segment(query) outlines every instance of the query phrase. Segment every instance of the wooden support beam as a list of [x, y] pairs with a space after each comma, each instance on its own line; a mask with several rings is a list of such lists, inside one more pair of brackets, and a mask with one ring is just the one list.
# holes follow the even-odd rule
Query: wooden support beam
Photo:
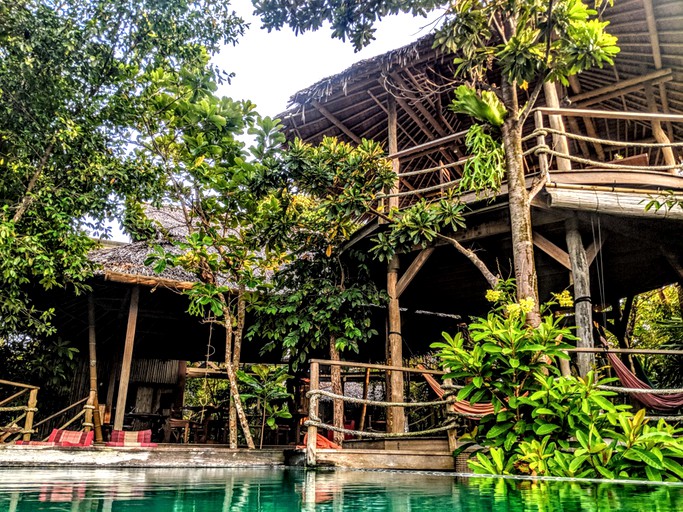
[[[387, 293], [389, 297], [388, 312], [388, 341], [387, 366], [403, 366], [402, 349], [401, 321], [397, 288], [399, 261], [398, 255], [394, 255], [389, 263], [387, 275]], [[392, 402], [403, 402], [403, 372], [393, 370], [388, 372], [389, 388], [388, 396]], [[387, 411], [387, 431], [393, 433], [404, 432], [405, 416], [403, 407], [389, 407]]]
[[[384, 112], [388, 117], [388, 111], [386, 107], [372, 92], [368, 90], [367, 93], [373, 100]], [[410, 140], [413, 145], [418, 145], [418, 143], [412, 136], [403, 126], [399, 124], [398, 127], [403, 134]]]
[[[652, 51], [653, 60], [656, 70], [662, 69], [662, 58], [658, 32], [652, 0], [643, 0], [643, 7], [645, 12]], [[663, 112], [668, 113], [670, 112], [666, 85], [663, 81], [658, 84], [659, 88]], [[668, 135], [669, 139], [674, 140], [673, 127], [671, 123], [666, 123]]]
[[[560, 107], [556, 83], [545, 82], [543, 86], [544, 90], [544, 94], [547, 106], [553, 108], [558, 108]], [[553, 134], [553, 144], [556, 151], [566, 155], [570, 155], [567, 139], [564, 135], [559, 135]], [[561, 116], [555, 115], [549, 115], [549, 121], [552, 128], [560, 132], [565, 132], [564, 124]], [[556, 164], [559, 171], [571, 171], [571, 163], [567, 158], [556, 157]]]
[[429, 247], [422, 250], [408, 268], [396, 285], [396, 293], [399, 298], [429, 258], [434, 251], [434, 247]]
[[435, 134], [417, 114], [413, 108], [404, 100], [396, 97], [396, 101], [422, 131], [431, 139], [437, 138]]
[[[590, 292], [590, 285], [589, 268], [584, 247], [578, 225], [577, 217], [572, 217], [565, 222], [566, 238], [574, 285], [575, 316], [577, 341], [577, 347], [594, 348], [592, 317], [592, 304]], [[595, 360], [594, 355], [580, 352], [577, 356], [577, 364], [580, 376], [585, 376], [592, 368]]]
[[562, 249], [538, 233], [533, 233], [533, 244], [567, 269], [571, 271], [572, 267], [569, 259], [569, 255]]
[[[415, 108], [419, 111], [436, 132], [442, 137], [446, 136], [448, 133], [435, 118], [427, 108], [423, 105], [419, 99], [416, 99], [413, 104]], [[400, 85], [405, 87], [405, 83], [398, 73], [391, 73], [390, 76]]]
[[[316, 465], [317, 426], [309, 425], [307, 431], [306, 454], [306, 465], [312, 467]], [[319, 391], [319, 365], [316, 361], [311, 361], [310, 366], [310, 392]], [[318, 395], [311, 395], [309, 403], [309, 418], [317, 420], [319, 418], [318, 411]]]
[[632, 91], [635, 86], [637, 91], [642, 88], [643, 84], [648, 82], [653, 83], [657, 83], [673, 79], [672, 74], [672, 70], [667, 68], [629, 79], [616, 82], [609, 85], [574, 95], [569, 99], [573, 106], [581, 108], [626, 94], [627, 92]]
[[[652, 133], [658, 143], [669, 144], [671, 141], [662, 128], [661, 122], [657, 120], [651, 121]], [[645, 84], [645, 94], [648, 106], [648, 110], [653, 113], [658, 113], [658, 109], [653, 88], [651, 84]], [[665, 165], [672, 166], [677, 164], [673, 149], [670, 147], [662, 147], [661, 151], [664, 158]], [[668, 172], [675, 174], [676, 170], [673, 169]]]
[[124, 349], [122, 360], [122, 368], [119, 383], [115, 419], [113, 428], [116, 430], [122, 430], [123, 426], [131, 368], [134, 342], [138, 312], [140, 286], [135, 286], [132, 291], [129, 309]]
[[312, 104], [320, 113], [334, 125], [338, 128], [346, 135], [352, 140], [357, 143], [361, 143], [361, 139], [349, 129], [335, 116], [326, 108], [323, 105], [316, 101], [313, 101]]

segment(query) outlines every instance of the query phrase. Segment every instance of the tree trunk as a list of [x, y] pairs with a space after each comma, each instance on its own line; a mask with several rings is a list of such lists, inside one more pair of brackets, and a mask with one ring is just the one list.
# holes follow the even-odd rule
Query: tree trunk
[[[237, 324], [233, 334], [233, 346], [232, 361], [235, 369], [239, 367], [241, 356], [241, 348], [243, 333], [245, 318], [245, 314], [246, 304], [244, 298], [245, 286], [240, 284], [238, 295]], [[230, 400], [229, 407], [230, 443], [237, 445], [237, 414], [234, 400]]]
[[[344, 401], [336, 398], [333, 402], [333, 425], [338, 428], [344, 428]], [[341, 370], [340, 366], [332, 365], [330, 370], [332, 393], [342, 395], [343, 391], [341, 376]], [[331, 335], [329, 345], [331, 361], [340, 361], [340, 353], [336, 346], [336, 338]], [[344, 434], [340, 432], [334, 432], [334, 442], [341, 445], [344, 439]]]
[[514, 267], [518, 299], [532, 298], [534, 302], [534, 308], [527, 316], [527, 321], [530, 326], [537, 327], [540, 323], [540, 315], [537, 282], [537, 277], [534, 261], [532, 228], [529, 197], [526, 189], [523, 162], [523, 152], [521, 142], [522, 128], [518, 124], [518, 110], [516, 93], [513, 85], [502, 79], [503, 99], [508, 110], [509, 115], [502, 127], [502, 135], [506, 158], [506, 169], [508, 181], [509, 207]]
[[241, 399], [239, 393], [233, 357], [233, 338], [234, 334], [232, 326], [232, 318], [227, 301], [223, 295], [219, 294], [220, 299], [223, 307], [224, 317], [224, 324], [226, 331], [226, 349], [225, 356], [226, 370], [228, 377], [230, 388], [230, 403], [234, 405], [236, 413], [234, 424], [229, 420], [229, 425], [230, 447], [234, 449], [237, 448], [237, 419], [239, 419], [247, 445], [249, 449], [254, 449], [255, 447], [249, 428], [249, 425], [243, 409]]

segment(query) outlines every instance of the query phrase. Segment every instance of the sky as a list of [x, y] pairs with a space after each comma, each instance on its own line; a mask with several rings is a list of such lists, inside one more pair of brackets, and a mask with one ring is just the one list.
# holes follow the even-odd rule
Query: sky
[[286, 109], [288, 100], [294, 93], [311, 85], [323, 78], [340, 72], [362, 59], [366, 59], [410, 43], [433, 29], [431, 21], [438, 17], [440, 13], [433, 13], [430, 18], [414, 17], [410, 15], [399, 15], [386, 18], [377, 26], [376, 40], [360, 52], [354, 53], [351, 43], [332, 39], [330, 28], [326, 26], [316, 32], [308, 32], [295, 36], [292, 30], [287, 28], [269, 33], [261, 28], [261, 22], [252, 15], [253, 10], [250, 0], [232, 0], [231, 4], [238, 15], [250, 23], [250, 27], [235, 47], [225, 47], [213, 60], [221, 69], [237, 74], [230, 85], [226, 84], [219, 89], [218, 94], [238, 99], [248, 99], [255, 103], [260, 114], [273, 117]]

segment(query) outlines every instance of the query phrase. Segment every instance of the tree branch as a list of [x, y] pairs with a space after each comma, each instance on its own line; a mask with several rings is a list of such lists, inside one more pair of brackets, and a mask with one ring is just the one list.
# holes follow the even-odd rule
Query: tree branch
[[[453, 238], [437, 233], [435, 237], [447, 242], [474, 264], [477, 269], [481, 272], [484, 277], [493, 289], [498, 284], [499, 278], [489, 270], [486, 264], [477, 256], [475, 252], [465, 247]], [[396, 224], [395, 220], [381, 212], [371, 208], [370, 211], [377, 216], [385, 220], [391, 224]]]
[[50, 156], [54, 148], [54, 142], [51, 142], [45, 151], [39, 162], [37, 167], [27, 186], [26, 191], [12, 219], [12, 223], [18, 223], [23, 216], [33, 200], [31, 193], [35, 187]]

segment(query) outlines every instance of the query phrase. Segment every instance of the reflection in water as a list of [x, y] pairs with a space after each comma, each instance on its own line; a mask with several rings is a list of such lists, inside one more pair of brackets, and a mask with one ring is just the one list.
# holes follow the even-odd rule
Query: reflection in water
[[90, 511], [198, 512], [203, 511], [235, 512], [250, 511], [274, 512], [305, 511], [314, 512], [374, 511], [381, 512], [481, 512], [493, 510], [497, 512], [635, 511], [652, 510], [671, 512], [683, 510], [683, 485], [650, 485], [517, 480], [486, 478], [465, 478], [444, 474], [355, 471], [319, 471], [223, 468], [219, 469], [145, 469], [135, 470], [91, 469], [69, 470], [0, 469], [0, 512], [67, 511], [71, 512]]

